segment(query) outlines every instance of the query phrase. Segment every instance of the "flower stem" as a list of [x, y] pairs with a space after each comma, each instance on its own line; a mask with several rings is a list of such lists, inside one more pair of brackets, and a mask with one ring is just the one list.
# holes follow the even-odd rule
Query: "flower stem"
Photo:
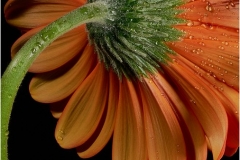
[[1, 135], [1, 160], [8, 160], [7, 146], [8, 134], [8, 126], [11, 112], [15, 97], [22, 81], [29, 68], [33, 62], [42, 51], [51, 43], [60, 36], [72, 29], [85, 23], [94, 22], [104, 23], [104, 21], [109, 17], [108, 11], [108, 7], [106, 3], [97, 1], [99, 2], [90, 3], [80, 7], [72, 11], [50, 24], [45, 28], [35, 35], [28, 41], [25, 44], [18, 52], [9, 65], [4, 73], [2, 77], [1, 92]]

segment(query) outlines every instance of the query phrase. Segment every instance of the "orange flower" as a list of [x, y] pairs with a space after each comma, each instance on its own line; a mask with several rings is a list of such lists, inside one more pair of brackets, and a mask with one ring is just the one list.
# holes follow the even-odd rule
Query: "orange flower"
[[[223, 155], [230, 156], [234, 154], [239, 146], [238, 96], [239, 92], [239, 65], [238, 60], [239, 28], [238, 24], [239, 16], [239, 2], [235, 0], [192, 0], [179, 7], [185, 11], [178, 16], [185, 19], [186, 23], [173, 26], [186, 34], [179, 41], [166, 44], [178, 54], [169, 56], [173, 60], [167, 64], [161, 64], [162, 70], [139, 80], [130, 80], [124, 77], [120, 80], [112, 70], [106, 70], [103, 63], [99, 62], [93, 46], [88, 40], [88, 33], [83, 25], [65, 34], [52, 43], [36, 60], [29, 71], [36, 74], [30, 84], [30, 93], [35, 100], [44, 103], [49, 103], [51, 111], [54, 117], [59, 119], [56, 127], [55, 136], [60, 146], [64, 148], [76, 148], [78, 155], [83, 158], [91, 157], [98, 153], [106, 144], [113, 135], [112, 159], [151, 159], [197, 159], [201, 160], [207, 158], [207, 148], [212, 151], [214, 159], [220, 159]], [[51, 22], [70, 11], [86, 3], [85, 0], [73, 0], [69, 1], [61, 0], [23, 0], [19, 1], [9, 0], [5, 7], [5, 15], [8, 23], [19, 28], [24, 34], [12, 45], [12, 57], [29, 38]]]

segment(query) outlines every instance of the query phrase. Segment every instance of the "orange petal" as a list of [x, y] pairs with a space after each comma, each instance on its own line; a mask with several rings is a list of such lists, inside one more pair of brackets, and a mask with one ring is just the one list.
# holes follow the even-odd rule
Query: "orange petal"
[[[174, 27], [184, 32], [185, 34], [184, 39], [203, 40], [207, 40], [218, 41], [222, 42], [221, 46], [229, 46], [229, 42], [238, 42], [239, 38], [239, 30], [234, 28], [230, 28], [217, 26], [213, 26], [206, 24], [197, 24], [192, 26], [180, 25]], [[200, 46], [203, 47], [204, 45], [204, 43], [200, 43]], [[236, 46], [231, 46], [236, 48], [238, 47]], [[232, 56], [237, 56], [237, 54], [236, 54]]]
[[112, 157], [113, 160], [131, 160], [135, 159], [138, 160], [142, 160], [147, 159], [147, 153], [145, 144], [145, 140], [142, 115], [141, 107], [137, 95], [137, 93], [134, 87], [132, 82], [124, 78], [123, 78], [122, 82], [120, 85], [120, 90], [119, 101], [118, 105], [116, 121], [113, 138]]
[[[74, 92], [77, 88], [91, 71], [96, 62], [96, 58], [97, 59], [93, 53], [93, 47], [87, 45], [82, 54], [75, 65], [69, 69], [68, 68], [64, 66], [56, 70], [50, 72], [38, 74], [32, 79], [29, 87], [30, 89], [31, 96], [36, 100], [40, 102], [49, 103], [59, 101], [65, 98]], [[69, 61], [70, 65], [72, 64], [72, 61]], [[77, 61], [77, 59], [79, 57], [75, 57]]]
[[143, 82], [139, 84], [142, 100], [143, 105], [144, 121], [148, 153], [148, 159], [186, 159], [186, 148], [183, 135], [179, 124], [175, 114], [171, 105], [167, 99], [163, 96], [163, 89], [156, 85], [153, 81], [145, 78]]
[[[36, 73], [45, 72], [55, 69], [61, 66], [67, 62], [75, 56], [84, 48], [87, 43], [87, 35], [85, 29], [85, 25], [83, 25], [63, 35], [56, 40], [51, 44], [39, 55], [30, 68], [29, 71], [32, 72]], [[26, 41], [35, 34], [40, 31], [43, 27], [39, 27], [29, 31], [22, 36], [13, 44], [11, 53], [13, 57]]]
[[98, 132], [95, 131], [96, 136], [94, 138], [94, 135], [92, 136], [93, 138], [89, 141], [77, 148], [78, 155], [83, 158], [88, 158], [93, 156], [100, 152], [107, 143], [111, 137], [113, 132], [115, 122], [117, 105], [118, 101], [119, 87], [118, 89], [119, 84], [119, 80], [113, 72], [110, 72], [109, 89], [108, 106], [105, 108], [107, 111], [105, 119], [103, 120], [104, 122], [103, 126], [99, 125], [98, 129], [97, 130]]
[[57, 124], [55, 132], [55, 136], [57, 141], [61, 147], [66, 148], [73, 148], [78, 146], [82, 144], [88, 140], [93, 134], [97, 128], [99, 124], [103, 114], [106, 105], [108, 93], [108, 78], [106, 68], [105, 70], [104, 65], [99, 63], [88, 77], [83, 81], [79, 87], [72, 96], [64, 110]]
[[188, 159], [203, 160], [207, 158], [207, 145], [204, 132], [203, 131], [198, 121], [194, 115], [191, 111], [187, 110], [187, 108], [183, 103], [183, 102], [180, 98], [175, 91], [161, 74], [157, 73], [153, 79], [153, 81], [156, 85], [156, 86], [162, 90], [161, 95], [165, 97], [172, 107], [174, 107], [175, 114], [177, 114], [177, 118], [181, 128], [183, 132], [183, 135], [185, 140], [186, 148]]
[[170, 47], [176, 52], [190, 61], [195, 64], [196, 67], [200, 67], [206, 71], [212, 76], [218, 79], [219, 80], [224, 82], [230, 86], [231, 86], [237, 90], [238, 90], [239, 86], [239, 82], [238, 84], [239, 79], [238, 74], [239, 76], [238, 70], [239, 72], [238, 52], [238, 48], [233, 46], [238, 46], [238, 42], [228, 42], [228, 45], [224, 45], [221, 41], [207, 40], [201, 40], [183, 39], [182, 41], [169, 44]]
[[224, 26], [228, 27], [237, 28], [239, 27], [239, 2], [236, 0], [231, 1], [221, 0], [210, 0], [206, 1], [200, 0], [195, 0], [197, 1], [192, 1], [181, 6], [182, 7], [179, 8], [187, 10], [179, 17], [181, 17], [187, 20], [192, 20], [187, 24], [191, 26], [192, 21], [194, 21], [198, 23], [205, 23], [218, 26]]
[[68, 12], [84, 4], [86, 0], [76, 0], [72, 1], [60, 0], [53, 0], [49, 1], [43, 0], [36, 0], [32, 1], [28, 0], [23, 0], [19, 1], [13, 0], [8, 0], [4, 8], [5, 17], [8, 23], [15, 26], [19, 28], [33, 28], [48, 24], [49, 23], [53, 21], [62, 16]]
[[193, 70], [191, 70], [194, 66], [190, 67], [183, 63], [184, 58], [176, 55], [175, 63], [170, 63], [169, 66], [163, 66], [163, 67], [170, 77], [176, 84], [178, 88], [179, 92], [190, 108], [188, 109], [193, 111], [200, 123], [209, 141], [210, 147], [212, 150], [214, 159], [219, 159], [223, 156], [225, 148], [228, 128], [228, 121], [226, 112], [223, 105], [219, 100], [217, 96], [212, 90], [209, 86], [207, 86], [203, 78], [198, 76]]
[[217, 96], [220, 101], [224, 107], [226, 111], [228, 118], [228, 126], [229, 126], [228, 130], [228, 134], [226, 144], [226, 150], [225, 154], [229, 156], [231, 155], [232, 151], [228, 154], [227, 148], [230, 148], [230, 150], [238, 148], [239, 144], [239, 116], [238, 112], [239, 108], [239, 93], [231, 87], [222, 82], [217, 80], [199, 67], [192, 67], [194, 64], [184, 59], [181, 59], [187, 66], [192, 68], [193, 71], [204, 80], [205, 84], [208, 85]]

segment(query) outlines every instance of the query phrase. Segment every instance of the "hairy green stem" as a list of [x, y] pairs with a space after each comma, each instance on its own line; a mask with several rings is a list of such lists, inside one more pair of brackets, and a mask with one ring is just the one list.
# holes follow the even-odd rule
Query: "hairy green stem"
[[4, 73], [2, 77], [1, 92], [1, 125], [2, 123], [1, 130], [1, 160], [8, 160], [7, 146], [8, 134], [8, 126], [11, 112], [13, 103], [18, 90], [21, 83], [30, 66], [40, 53], [51, 43], [57, 38], [72, 29], [85, 23], [93, 22], [104, 23], [109, 16], [108, 11], [108, 7], [106, 3], [100, 2], [90, 3], [85, 5], [70, 12], [64, 16], [50, 24], [45, 28], [35, 35], [28, 41], [26, 43], [19, 51], [13, 59]]

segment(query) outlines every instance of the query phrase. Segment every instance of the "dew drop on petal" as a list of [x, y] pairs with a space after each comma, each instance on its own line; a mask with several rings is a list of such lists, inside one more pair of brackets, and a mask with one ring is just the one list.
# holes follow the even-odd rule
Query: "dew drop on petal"
[[200, 88], [195, 86], [195, 89], [198, 90], [200, 90], [198, 89]]
[[191, 99], [190, 102], [194, 104], [196, 104], [196, 102], [195, 101]]
[[62, 141], [63, 139], [63, 137], [62, 136], [58, 136], [57, 139]]
[[187, 24], [187, 26], [190, 26], [188, 27], [193, 26], [194, 23], [191, 21], [190, 20]]
[[229, 4], [233, 7], [235, 7], [235, 3], [233, 2], [232, 2]]
[[63, 130], [59, 130], [60, 133], [63, 134], [64, 134], [64, 131]]
[[223, 45], [228, 46], [230, 44], [226, 41], [222, 42], [222, 44], [225, 44]]
[[208, 3], [205, 9], [210, 12], [214, 11], [213, 10], [212, 6]]
[[224, 91], [224, 88], [222, 87], [220, 87], [220, 91]]
[[193, 39], [193, 36], [191, 35], [190, 34], [189, 39]]
[[217, 47], [222, 50], [226, 49], [222, 46]]

